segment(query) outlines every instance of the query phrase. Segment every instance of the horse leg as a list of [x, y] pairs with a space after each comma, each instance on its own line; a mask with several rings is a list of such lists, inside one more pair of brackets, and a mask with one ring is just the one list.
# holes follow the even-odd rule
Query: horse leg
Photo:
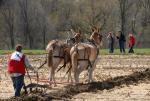
[[76, 83], [79, 83], [79, 78], [80, 74], [84, 69], [82, 65], [80, 64], [78, 64], [78, 68], [76, 68], [75, 75], [74, 75]]
[[56, 64], [52, 67], [54, 67], [52, 71], [52, 75], [53, 73], [52, 77], [54, 85], [55, 86], [57, 86], [55, 78], [55, 73], [56, 69], [58, 66], [58, 64]]
[[54, 82], [55, 87], [56, 86], [55, 77], [54, 79], [55, 74], [55, 70], [54, 66], [52, 67], [51, 68], [49, 72], [49, 83], [51, 86]]
[[67, 82], [69, 83], [70, 79], [72, 84], [73, 82], [73, 80], [71, 75], [71, 71], [70, 70], [68, 74], [68, 78]]
[[67, 73], [68, 71], [68, 78], [67, 82], [69, 83], [70, 79], [72, 84], [73, 83], [72, 74], [71, 76], [72, 68], [71, 63], [68, 63], [67, 65], [68, 69]]
[[55, 78], [55, 72], [61, 61], [62, 60], [57, 58], [53, 61], [55, 61], [53, 65], [53, 70], [52, 71], [53, 75], [52, 75], [54, 86], [57, 86]]
[[92, 77], [93, 69], [92, 71], [93, 66], [92, 68], [90, 67], [89, 66], [88, 73], [88, 83], [92, 82], [93, 80], [92, 81]]
[[52, 74], [53, 76], [52, 70], [52, 66], [49, 71], [49, 82], [50, 86], [52, 82]]
[[77, 68], [74, 72], [75, 83], [79, 83], [79, 74], [80, 74]]
[[92, 67], [88, 67], [88, 78], [89, 76], [88, 80], [89, 84], [91, 82], [93, 82], [93, 77], [92, 79], [94, 69], [96, 65], [96, 63], [94, 63]]
[[53, 78], [52, 76], [53, 80], [54, 86], [57, 86], [55, 79], [55, 71], [54, 69]]
[[77, 52], [74, 52], [71, 57], [72, 68], [74, 73], [74, 77], [75, 83], [78, 83], [79, 82], [78, 75], [79, 75], [78, 72], [78, 66], [77, 68], [78, 64], [77, 57]]

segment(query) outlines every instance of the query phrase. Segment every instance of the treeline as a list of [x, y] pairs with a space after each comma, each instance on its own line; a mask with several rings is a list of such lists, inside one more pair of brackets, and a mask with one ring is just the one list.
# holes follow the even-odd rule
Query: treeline
[[106, 45], [107, 41], [106, 37], [108, 32], [111, 31], [116, 34], [120, 29], [126, 36], [128, 39], [128, 33], [133, 33], [136, 38], [136, 47], [149, 47], [150, 27], [150, 0], [0, 0], [0, 38], [1, 36], [0, 43], [0, 49], [13, 49], [16, 43], [20, 43], [24, 45], [26, 49], [45, 49], [46, 44], [52, 39], [65, 39], [72, 36], [69, 31], [72, 29], [76, 30], [80, 29], [84, 37], [88, 37], [91, 32], [89, 28], [93, 25], [99, 26], [103, 35], [104, 48]]

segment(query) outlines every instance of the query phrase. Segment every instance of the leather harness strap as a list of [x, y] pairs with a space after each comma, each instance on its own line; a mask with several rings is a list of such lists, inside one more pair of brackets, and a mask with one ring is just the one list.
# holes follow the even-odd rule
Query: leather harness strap
[[[91, 63], [91, 61], [89, 59], [89, 54], [87, 54], [88, 56], [86, 59], [86, 51], [88, 51], [85, 46], [84, 54], [84, 58], [81, 59], [77, 59], [77, 61], [88, 61], [88, 64], [87, 69], [90, 65], [91, 69], [93, 67], [93, 63]], [[90, 40], [90, 44], [93, 44], [96, 48], [96, 45], [94, 41], [95, 40]], [[97, 57], [99, 53], [99, 49], [97, 47]], [[76, 46], [77, 54], [80, 54], [78, 52], [78, 48]], [[95, 60], [94, 59], [94, 61], [95, 61]], [[78, 65], [78, 62], [77, 63]]]
[[61, 46], [60, 45], [59, 51], [59, 55], [58, 56], [56, 55], [55, 57], [55, 55], [52, 57], [59, 58], [64, 58], [64, 53], [62, 57], [61, 54], [63, 52], [60, 52], [64, 50], [61, 50], [65, 47]]

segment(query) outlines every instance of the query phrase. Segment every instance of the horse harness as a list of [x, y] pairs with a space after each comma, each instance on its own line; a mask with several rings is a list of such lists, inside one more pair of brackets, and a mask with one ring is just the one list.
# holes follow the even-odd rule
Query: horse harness
[[64, 58], [64, 53], [61, 52], [64, 51], [64, 46], [60, 46], [59, 50], [59, 54], [57, 55], [53, 55], [53, 57], [58, 58]]
[[[68, 48], [64, 46], [66, 45], [60, 45], [58, 53], [59, 51], [59, 54], [57, 55], [53, 55], [54, 58], [64, 59], [64, 64], [58, 68], [57, 73], [61, 68], [66, 67], [67, 61], [65, 61], [65, 57], [66, 53], [65, 49], [66, 49]], [[54, 46], [54, 48], [55, 48], [55, 47]]]
[[[87, 59], [86, 56], [86, 51], [88, 51], [86, 47], [83, 45], [84, 49], [85, 47], [84, 54], [84, 58], [81, 58], [77, 59], [77, 63], [78, 65], [78, 61], [88, 61], [88, 63], [87, 70], [90, 65], [90, 68], [92, 68], [95, 61], [95, 59], [92, 63], [89, 59], [89, 54], [87, 54]], [[95, 40], [89, 40], [89, 43], [87, 44], [91, 44], [95, 46], [96, 48], [96, 45], [94, 41]], [[79, 53], [79, 51], [77, 47], [79, 46], [77, 44], [76, 49], [78, 55]], [[97, 57], [99, 53], [99, 49], [97, 47]]]

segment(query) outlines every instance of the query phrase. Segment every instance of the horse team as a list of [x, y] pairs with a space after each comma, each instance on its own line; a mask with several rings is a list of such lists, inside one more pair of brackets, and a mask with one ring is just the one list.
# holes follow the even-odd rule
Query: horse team
[[[48, 44], [46, 48], [46, 49], [48, 53], [48, 65], [50, 69], [50, 73], [49, 78], [50, 82], [53, 82], [56, 86], [55, 75], [56, 70], [60, 70], [63, 67], [68, 67], [68, 72], [67, 70], [68, 76], [68, 83], [70, 79], [72, 83], [79, 83], [79, 76], [82, 71], [87, 70], [88, 70], [88, 82], [92, 82], [93, 81], [92, 76], [94, 70], [96, 66], [96, 63], [99, 52], [99, 48], [102, 40], [102, 36], [100, 33], [100, 32], [99, 28], [95, 27], [92, 27], [92, 33], [90, 37], [90, 38], [85, 41], [81, 40], [81, 33], [79, 32], [75, 33], [74, 37], [67, 40], [68, 41], [55, 40], [51, 40]], [[71, 73], [73, 73], [73, 78], [75, 79], [72, 79]], [[60, 64], [63, 63], [63, 66], [60, 67]]]

